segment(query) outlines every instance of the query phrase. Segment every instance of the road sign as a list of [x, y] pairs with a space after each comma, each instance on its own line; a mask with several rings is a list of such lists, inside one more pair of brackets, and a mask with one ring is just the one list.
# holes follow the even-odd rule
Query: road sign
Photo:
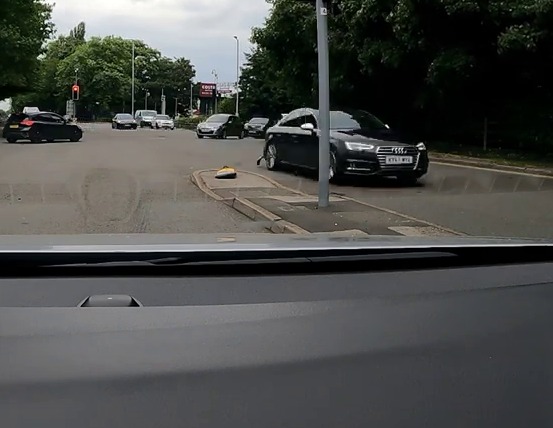
[[214, 92], [216, 88], [216, 84], [214, 83], [201, 83], [200, 86], [200, 97], [207, 98], [212, 98], [213, 96], [213, 92]]
[[75, 111], [74, 107], [74, 103], [73, 100], [67, 100], [66, 103], [66, 115], [73, 116]]

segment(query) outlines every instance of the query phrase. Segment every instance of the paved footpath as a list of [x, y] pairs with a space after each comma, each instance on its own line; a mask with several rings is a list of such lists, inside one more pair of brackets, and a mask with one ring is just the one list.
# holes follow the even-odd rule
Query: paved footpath
[[344, 196], [331, 196], [329, 207], [318, 209], [316, 197], [304, 193], [284, 186], [265, 176], [249, 171], [239, 171], [235, 179], [216, 179], [216, 170], [200, 170], [192, 174], [192, 180], [202, 191], [216, 200], [226, 203], [250, 218], [264, 223], [266, 228], [276, 233], [321, 233], [349, 231], [353, 234], [423, 236], [454, 236], [463, 234], [439, 226]]

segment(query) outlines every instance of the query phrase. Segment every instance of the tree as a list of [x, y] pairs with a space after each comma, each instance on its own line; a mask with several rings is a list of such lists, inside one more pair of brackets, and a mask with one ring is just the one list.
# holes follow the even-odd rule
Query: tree
[[235, 114], [236, 109], [236, 105], [235, 98], [234, 98], [225, 97], [220, 99], [218, 103], [218, 112], [220, 113], [231, 114]]
[[[26, 105], [35, 105], [45, 110], [64, 112], [66, 103], [70, 95], [70, 89], [77, 77], [80, 88], [80, 98], [77, 104], [77, 112], [80, 117], [102, 114], [109, 115], [115, 112], [131, 111], [132, 49], [133, 41], [114, 36], [86, 38], [86, 28], [84, 23], [80, 23], [66, 36], [62, 35], [48, 44], [44, 56], [40, 59], [37, 75], [37, 82], [32, 93], [24, 94], [13, 99], [14, 108], [21, 108]], [[150, 92], [149, 101], [157, 104], [159, 111], [162, 89], [168, 100], [189, 96], [190, 83], [195, 74], [194, 68], [188, 59], [184, 58], [171, 59], [163, 56], [159, 51], [148, 46], [143, 41], [135, 40], [135, 107], [143, 105], [146, 91]], [[168, 101], [167, 105], [169, 112], [174, 108], [174, 104]]]
[[[527, 140], [529, 144], [551, 127], [553, 88], [553, 29], [553, 3], [533, 0], [488, 0], [484, 2], [473, 0], [336, 0], [338, 12], [329, 17], [330, 78], [331, 104], [336, 108], [346, 107], [370, 110], [390, 123], [420, 136], [456, 139], [465, 142], [480, 138], [485, 117], [493, 116], [501, 125], [497, 130], [504, 142]], [[315, 12], [311, 5], [295, 0], [271, 0], [272, 8], [263, 26], [252, 31], [253, 50], [242, 72], [241, 86], [245, 97], [243, 106], [250, 111], [284, 111], [303, 105], [317, 105], [316, 45]], [[538, 122], [538, 117], [540, 122], [539, 128], [528, 132], [528, 124]]]
[[33, 83], [38, 63], [38, 57], [43, 51], [43, 45], [52, 33], [53, 25], [50, 21], [52, 9], [50, 5], [44, 3], [40, 0], [1, 0], [0, 5], [0, 52], [2, 52], [2, 59], [0, 63], [0, 99], [4, 99], [20, 93], [29, 91]]

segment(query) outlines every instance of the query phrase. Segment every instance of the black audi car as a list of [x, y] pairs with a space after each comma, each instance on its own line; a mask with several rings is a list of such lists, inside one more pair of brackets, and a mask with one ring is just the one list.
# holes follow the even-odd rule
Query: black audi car
[[264, 138], [266, 133], [269, 128], [274, 122], [268, 118], [262, 117], [254, 117], [247, 122], [244, 126], [246, 136], [250, 136], [256, 138]]
[[[330, 178], [334, 181], [343, 175], [359, 175], [392, 176], [407, 184], [415, 184], [420, 177], [427, 173], [429, 162], [425, 143], [411, 143], [403, 140], [400, 136], [372, 114], [364, 111], [352, 112], [330, 111]], [[300, 108], [291, 112], [276, 125], [268, 129], [262, 158], [270, 170], [286, 165], [310, 169], [318, 169], [319, 149], [319, 133], [318, 129], [319, 117], [318, 110], [307, 108]]]
[[3, 131], [3, 135], [9, 143], [14, 143], [20, 140], [28, 140], [33, 143], [39, 143], [45, 140], [51, 142], [58, 140], [69, 140], [73, 142], [79, 141], [83, 135], [82, 130], [79, 126], [59, 115], [52, 112], [34, 112], [32, 113], [26, 113], [12, 114], [8, 119]]

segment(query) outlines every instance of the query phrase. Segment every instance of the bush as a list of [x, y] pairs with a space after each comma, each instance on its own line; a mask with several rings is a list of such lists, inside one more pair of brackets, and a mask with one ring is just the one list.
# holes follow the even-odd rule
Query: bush
[[175, 123], [176, 127], [179, 128], [187, 129], [191, 130], [195, 130], [198, 124], [206, 119], [206, 117], [204, 116], [199, 116], [197, 117], [182, 117], [178, 119]]

